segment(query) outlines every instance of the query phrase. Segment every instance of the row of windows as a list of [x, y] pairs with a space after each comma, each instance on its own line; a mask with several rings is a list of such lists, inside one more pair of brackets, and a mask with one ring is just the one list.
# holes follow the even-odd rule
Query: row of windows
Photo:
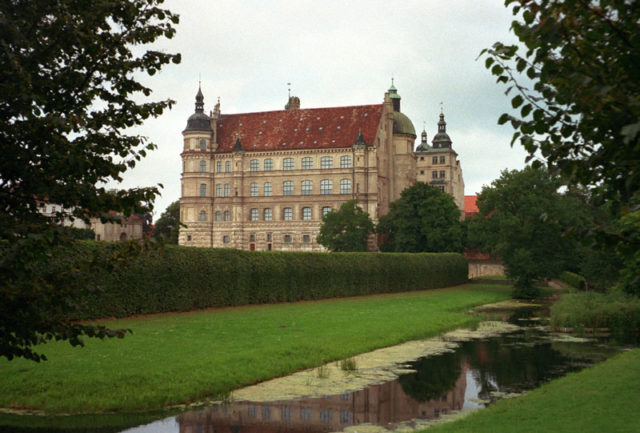
[[[331, 423], [333, 416], [333, 409], [322, 409], [319, 413], [319, 420], [325, 423]], [[345, 410], [340, 410], [340, 424], [351, 424], [353, 420], [351, 411]], [[311, 421], [313, 412], [312, 408], [301, 407], [299, 415], [300, 419], [304, 421]], [[280, 407], [281, 420], [291, 420], [293, 412], [291, 407], [287, 406]], [[271, 407], [267, 406], [261, 406], [261, 417], [263, 420], [267, 420], [271, 418]], [[248, 407], [248, 414], [249, 418], [257, 418], [258, 409], [254, 404]]]
[[[325, 179], [320, 181], [320, 195], [333, 194], [333, 181], [329, 179]], [[230, 184], [216, 184], [216, 197], [230, 197]], [[351, 179], [340, 179], [340, 194], [350, 194], [352, 191], [352, 184]], [[313, 195], [313, 181], [309, 180], [305, 180], [301, 182], [301, 195]], [[283, 181], [283, 195], [294, 195], [294, 185], [293, 181]], [[271, 181], [263, 183], [263, 196], [272, 196], [273, 188]], [[259, 185], [256, 183], [250, 183], [250, 196], [254, 197], [259, 195]], [[207, 196], [207, 184], [200, 184], [200, 196]]]
[[[333, 157], [329, 156], [325, 156], [320, 159], [320, 169], [330, 169], [334, 168]], [[231, 170], [231, 161], [224, 161], [224, 171], [223, 170], [223, 161], [217, 161], [216, 166], [216, 172], [230, 172]], [[313, 157], [305, 157], [301, 159], [301, 168], [304, 170], [314, 169]], [[351, 156], [346, 155], [340, 157], [340, 168], [352, 168], [352, 161]], [[293, 158], [285, 158], [283, 161], [283, 170], [294, 170], [295, 168]], [[269, 158], [263, 161], [263, 171], [272, 171], [274, 166], [273, 160]], [[260, 170], [260, 162], [257, 158], [250, 160], [250, 171], [254, 172]], [[206, 172], [207, 168], [206, 161], [201, 159], [199, 167], [201, 172]]]
[[[273, 210], [270, 208], [264, 208], [261, 213], [259, 208], [250, 208], [249, 221], [259, 221], [262, 212], [262, 219], [265, 221], [273, 221]], [[231, 216], [230, 211], [216, 211], [214, 215], [216, 222], [225, 221], [231, 221]], [[311, 207], [302, 207], [300, 215], [300, 219], [304, 221], [312, 220], [312, 211]], [[287, 221], [293, 221], [293, 209], [288, 207], [283, 209], [282, 214], [282, 220]], [[199, 221], [205, 222], [207, 219], [207, 211], [201, 210], [199, 214]], [[322, 208], [322, 217], [333, 210], [331, 207], [327, 206]]]
[[[432, 164], [445, 164], [446, 158], [445, 156], [433, 156], [432, 159]], [[419, 160], [424, 161], [425, 156], [421, 156]]]
[[[446, 173], [444, 170], [440, 170], [442, 171], [439, 171], [439, 178], [443, 179], [446, 177]], [[438, 177], [438, 171], [434, 170], [433, 172], [432, 170], [432, 179], [437, 179]]]

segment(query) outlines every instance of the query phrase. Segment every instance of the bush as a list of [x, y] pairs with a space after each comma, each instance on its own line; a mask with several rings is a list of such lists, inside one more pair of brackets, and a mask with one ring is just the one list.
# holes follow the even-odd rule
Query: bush
[[90, 319], [106, 317], [123, 317], [140, 314], [174, 311], [186, 311], [203, 308], [296, 301], [431, 289], [460, 284], [467, 281], [468, 263], [462, 255], [455, 253], [416, 253], [319, 253], [253, 252], [228, 249], [207, 249], [167, 245], [163, 248], [146, 252], [125, 263], [106, 268], [100, 264], [112, 259], [123, 245], [116, 243], [79, 242], [75, 250], [59, 252], [52, 266], [75, 266], [91, 257], [97, 257], [91, 271], [82, 273], [86, 285], [98, 289], [78, 296], [74, 301], [82, 310], [71, 319]]
[[569, 271], [565, 271], [560, 274], [559, 279], [567, 284], [572, 287], [581, 290], [585, 290], [586, 284], [585, 278], [578, 274]]
[[621, 293], [614, 293], [604, 294], [593, 292], [585, 292], [565, 295], [551, 307], [551, 327], [585, 328], [609, 328], [614, 334], [626, 334], [630, 332], [640, 330], [640, 299]]

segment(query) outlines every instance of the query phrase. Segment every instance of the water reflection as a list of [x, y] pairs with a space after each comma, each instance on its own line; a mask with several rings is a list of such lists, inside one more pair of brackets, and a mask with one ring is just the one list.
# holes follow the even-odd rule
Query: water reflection
[[[419, 359], [407, 366], [416, 371], [402, 376], [397, 380], [354, 392], [320, 398], [293, 401], [259, 402], [240, 402], [212, 407], [178, 416], [179, 432], [184, 433], [255, 433], [284, 432], [316, 433], [339, 431], [351, 425], [368, 423], [389, 427], [401, 422], [423, 419], [430, 419], [464, 408], [482, 407], [506, 393], [515, 393], [534, 388], [549, 380], [592, 363], [592, 357], [603, 358], [612, 349], [593, 346], [589, 351], [579, 350], [575, 353], [571, 351], [571, 344], [563, 344], [563, 350], [557, 350], [545, 334], [529, 329], [522, 332], [485, 340], [465, 342], [455, 351], [438, 356]], [[577, 348], [584, 344], [572, 343]]]

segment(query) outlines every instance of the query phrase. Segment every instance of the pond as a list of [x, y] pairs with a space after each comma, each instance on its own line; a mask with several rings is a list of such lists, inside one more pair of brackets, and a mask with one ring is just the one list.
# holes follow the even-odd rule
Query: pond
[[[543, 326], [520, 326], [489, 337], [445, 342], [446, 348], [432, 355], [396, 365], [393, 379], [359, 388], [357, 379], [366, 375], [360, 360], [351, 367], [334, 363], [330, 374], [346, 378], [347, 390], [338, 393], [322, 392], [309, 398], [284, 399], [275, 394], [272, 401], [264, 393], [246, 392], [234, 393], [229, 401], [168, 417], [146, 424], [143, 418], [133, 419], [117, 425], [139, 425], [132, 428], [61, 428], [53, 430], [51, 424], [46, 428], [4, 428], [0, 426], [0, 431], [39, 432], [48, 431], [71, 432], [116, 432], [139, 433], [153, 432], [208, 433], [262, 433], [277, 432], [302, 433], [391, 431], [422, 428], [441, 419], [484, 407], [501, 398], [509, 398], [572, 371], [576, 371], [612, 356], [621, 349], [600, 340], [590, 340], [551, 334]], [[330, 371], [320, 368], [307, 373], [306, 384], [322, 386]], [[537, 325], [537, 321], [524, 321], [518, 315], [511, 318], [520, 324]], [[91, 425], [90, 419], [85, 418], [80, 424]], [[64, 423], [70, 425], [71, 418]]]

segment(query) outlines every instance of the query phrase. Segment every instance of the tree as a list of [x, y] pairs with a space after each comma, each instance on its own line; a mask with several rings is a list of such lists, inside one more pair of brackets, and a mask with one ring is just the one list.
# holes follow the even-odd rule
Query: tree
[[176, 200], [167, 207], [155, 224], [154, 237], [162, 239], [165, 243], [172, 244], [178, 244], [178, 239], [180, 224], [179, 218], [180, 210], [180, 204], [179, 200]]
[[[498, 120], [499, 124], [510, 123], [515, 130], [511, 144], [518, 140], [529, 153], [528, 160], [542, 156], [549, 168], [562, 174], [568, 184], [580, 184], [590, 189], [597, 204], [606, 205], [613, 218], [621, 222], [614, 231], [598, 230], [582, 234], [585, 239], [594, 239], [606, 249], [616, 247], [622, 261], [628, 269], [640, 269], [640, 257], [635, 253], [640, 235], [640, 227], [628, 223], [640, 209], [640, 81], [637, 77], [640, 67], [640, 3], [635, 1], [605, 0], [594, 1], [586, 0], [504, 0], [519, 18], [513, 21], [512, 30], [525, 48], [524, 53], [515, 45], [497, 43], [482, 52], [486, 56], [485, 65], [497, 77], [497, 81], [508, 85], [507, 93], [516, 91], [511, 100], [513, 108], [520, 111], [516, 114], [504, 113]], [[625, 291], [640, 294], [640, 279], [625, 279]]]
[[[109, 209], [127, 215], [148, 211], [158, 191], [157, 187], [130, 189], [107, 194], [102, 184], [123, 180], [120, 175], [156, 147], [142, 136], [126, 134], [126, 129], [161, 114], [172, 100], [153, 102], [147, 100], [152, 91], [137, 80], [143, 72], [152, 75], [169, 62], [179, 63], [180, 55], [140, 49], [161, 37], [173, 38], [179, 17], [157, 6], [164, 0], [95, 0], [89, 5], [69, 0], [46, 1], [6, 0], [0, 7], [0, 136], [3, 154], [0, 164], [0, 335], [0, 355], [10, 359], [16, 356], [37, 360], [46, 358], [35, 352], [33, 346], [53, 338], [67, 340], [74, 345], [82, 345], [81, 336], [122, 336], [123, 332], [90, 325], [69, 323], [64, 317], [71, 308], [74, 291], [87, 289], [78, 286], [74, 277], [77, 269], [67, 268], [54, 275], [32, 272], [49, 266], [52, 250], [72, 241], [58, 225], [67, 218], [103, 217]], [[51, 219], [38, 212], [38, 199], [62, 205], [62, 210]]]
[[463, 230], [460, 220], [460, 212], [455, 203], [453, 197], [423, 182], [418, 182], [401, 192], [401, 198], [391, 203], [389, 213], [381, 218], [377, 229], [379, 233], [383, 234], [384, 240], [380, 247], [382, 251], [393, 252], [462, 252]]
[[479, 213], [470, 222], [468, 235], [470, 244], [500, 256], [506, 267], [507, 274], [517, 280], [515, 297], [535, 297], [538, 292], [532, 285], [537, 279], [553, 277], [570, 267], [575, 266], [576, 248], [576, 240], [566, 234], [569, 227], [581, 229], [590, 223], [581, 203], [573, 198], [558, 192], [562, 182], [560, 178], [551, 174], [546, 169], [530, 167], [521, 170], [503, 171], [500, 177], [489, 186], [484, 186], [477, 199]]
[[329, 212], [322, 217], [323, 223], [316, 241], [333, 252], [344, 252], [367, 251], [367, 241], [369, 236], [373, 231], [374, 227], [368, 213], [364, 212], [358, 205], [356, 200], [350, 200], [341, 205], [339, 210]]

